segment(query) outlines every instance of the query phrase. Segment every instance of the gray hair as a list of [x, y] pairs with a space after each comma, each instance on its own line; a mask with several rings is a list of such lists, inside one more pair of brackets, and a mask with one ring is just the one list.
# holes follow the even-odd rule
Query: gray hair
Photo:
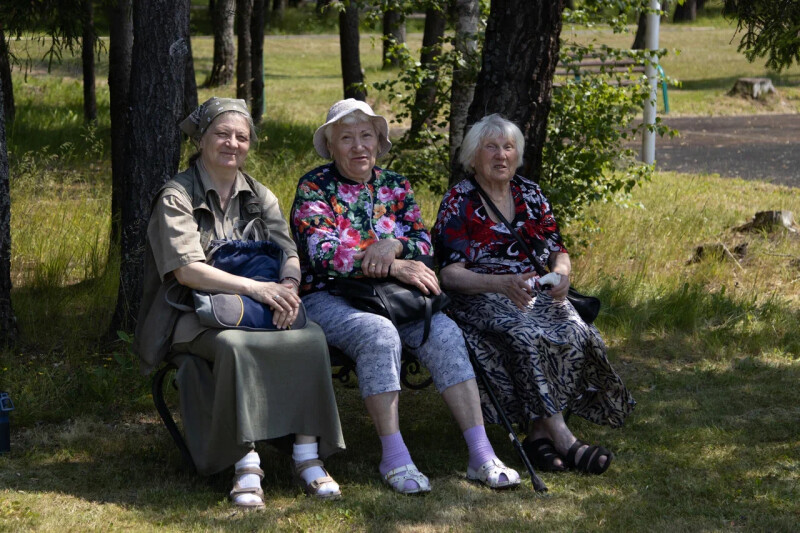
[[518, 126], [512, 122], [495, 113], [483, 118], [472, 126], [463, 139], [458, 161], [468, 172], [474, 172], [474, 159], [481, 144], [485, 139], [501, 137], [507, 140], [513, 140], [518, 152], [518, 158], [515, 169], [523, 165], [524, 137]]

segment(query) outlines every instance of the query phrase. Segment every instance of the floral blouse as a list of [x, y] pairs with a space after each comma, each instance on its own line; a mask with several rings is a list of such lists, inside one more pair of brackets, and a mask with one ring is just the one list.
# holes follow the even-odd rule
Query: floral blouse
[[431, 253], [431, 237], [423, 223], [421, 213], [407, 179], [392, 171], [374, 167], [372, 177], [366, 185], [346, 178], [339, 173], [333, 162], [308, 172], [299, 181], [291, 215], [291, 226], [300, 257], [302, 274], [301, 293], [327, 289], [330, 279], [336, 277], [361, 277], [361, 261], [354, 258], [355, 254], [363, 250], [378, 239], [394, 238], [400, 241], [403, 248], [401, 258], [406, 259]]
[[[470, 270], [481, 273], [502, 274], [531, 272], [535, 270], [515, 239], [502, 222], [496, 223], [491, 220], [472, 181], [466, 178], [448, 191], [441, 204], [433, 231], [436, 255], [441, 267], [461, 262]], [[516, 174], [510, 182], [515, 208], [515, 215], [511, 223], [522, 239], [528, 243], [532, 253], [537, 254], [537, 247], [530, 244], [535, 240], [543, 241], [542, 254], [535, 258], [545, 269], [551, 252], [567, 252], [565, 248], [549, 203], [536, 183]]]

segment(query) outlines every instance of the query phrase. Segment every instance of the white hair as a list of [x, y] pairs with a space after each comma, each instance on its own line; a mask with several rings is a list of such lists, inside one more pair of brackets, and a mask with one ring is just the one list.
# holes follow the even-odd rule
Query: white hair
[[460, 164], [469, 172], [474, 172], [474, 160], [482, 142], [488, 138], [501, 138], [514, 141], [518, 154], [518, 158], [515, 169], [523, 165], [524, 137], [518, 126], [512, 122], [495, 113], [483, 118], [472, 126], [463, 139], [458, 159]]

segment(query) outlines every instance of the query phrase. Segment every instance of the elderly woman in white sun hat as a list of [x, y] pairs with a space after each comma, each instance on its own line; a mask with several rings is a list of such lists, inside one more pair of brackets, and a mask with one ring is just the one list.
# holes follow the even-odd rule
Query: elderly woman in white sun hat
[[376, 160], [390, 150], [387, 121], [363, 102], [348, 98], [335, 103], [329, 110], [326, 122], [316, 130], [313, 143], [319, 155], [332, 161], [310, 171], [300, 179], [291, 215], [291, 224], [301, 262], [301, 294], [309, 317], [322, 327], [329, 342], [355, 361], [361, 393], [382, 445], [381, 476], [392, 489], [404, 495], [430, 491], [430, 481], [415, 466], [399, 431], [400, 360], [404, 343], [429, 370], [434, 382], [459, 425], [469, 449], [468, 478], [497, 489], [518, 486], [520, 476], [496, 457], [485, 432], [476, 382], [460, 329], [441, 312], [433, 315], [430, 338], [418, 348], [423, 335], [423, 319], [396, 327], [388, 318], [355, 309], [343, 296], [331, 292], [336, 278], [348, 277], [391, 278], [416, 286], [425, 294], [441, 292], [435, 273], [414, 257], [431, 254], [431, 240], [408, 180], [399, 174], [376, 166]]

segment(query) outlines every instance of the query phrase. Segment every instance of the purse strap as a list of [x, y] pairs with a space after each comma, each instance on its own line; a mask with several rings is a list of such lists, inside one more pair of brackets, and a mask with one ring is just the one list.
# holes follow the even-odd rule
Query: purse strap
[[[486, 206], [490, 208], [504, 225], [519, 244], [529, 261], [540, 276], [544, 276], [547, 273], [535, 258], [526, 242], [521, 237], [492, 201], [474, 177], [471, 180]], [[535, 247], [539, 248], [535, 243]]]

